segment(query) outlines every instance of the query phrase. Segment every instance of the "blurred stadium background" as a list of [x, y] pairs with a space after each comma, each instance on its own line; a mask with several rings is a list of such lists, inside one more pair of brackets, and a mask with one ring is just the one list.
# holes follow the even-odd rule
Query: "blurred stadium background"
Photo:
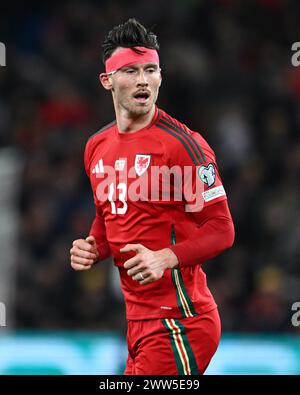
[[0, 298], [3, 305], [0, 332], [0, 374], [31, 373], [113, 374], [122, 372], [126, 357], [124, 307], [114, 266], [108, 261], [85, 273], [75, 273], [69, 266], [69, 250], [73, 240], [87, 234], [94, 214], [91, 192], [83, 166], [83, 150], [87, 137], [114, 118], [111, 98], [98, 84], [98, 72], [104, 69], [101, 60], [101, 43], [109, 28], [134, 16], [157, 34], [160, 39], [163, 81], [158, 104], [193, 129], [200, 131], [215, 150], [236, 228], [235, 247], [204, 266], [210, 287], [219, 306], [223, 327], [221, 344], [207, 373], [231, 373], [300, 374], [300, 326], [292, 326], [292, 305], [300, 300], [300, 141], [299, 137], [300, 69], [291, 65], [292, 43], [300, 40], [300, 3], [295, 1], [273, 0], [236, 1], [232, 0], [152, 0], [147, 2], [133, 1], [67, 1], [57, 5], [47, 2], [14, 6], [12, 2], [0, 6], [0, 41], [6, 45], [6, 67], [0, 67]]

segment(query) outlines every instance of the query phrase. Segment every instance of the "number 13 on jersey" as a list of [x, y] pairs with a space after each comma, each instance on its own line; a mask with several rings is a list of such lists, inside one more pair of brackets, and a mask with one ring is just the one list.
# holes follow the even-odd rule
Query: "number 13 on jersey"
[[114, 182], [109, 185], [109, 189], [108, 200], [110, 201], [111, 205], [111, 210], [112, 214], [125, 214], [127, 210], [128, 206], [126, 200], [127, 187], [126, 183], [119, 183], [116, 187], [116, 188], [119, 192], [119, 198], [118, 200], [123, 203], [123, 206], [121, 207], [116, 208], [116, 205], [114, 200], [113, 199], [115, 186]]

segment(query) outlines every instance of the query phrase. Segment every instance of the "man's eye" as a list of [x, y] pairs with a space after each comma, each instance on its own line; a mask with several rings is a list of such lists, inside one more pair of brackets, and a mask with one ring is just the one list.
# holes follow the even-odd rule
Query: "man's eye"
[[128, 74], [132, 74], [136, 71], [132, 69], [129, 69], [125, 71], [127, 72], [126, 73]]

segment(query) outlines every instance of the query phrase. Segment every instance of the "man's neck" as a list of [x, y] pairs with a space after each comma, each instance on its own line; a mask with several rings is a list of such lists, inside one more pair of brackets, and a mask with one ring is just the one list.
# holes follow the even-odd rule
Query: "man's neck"
[[155, 113], [155, 105], [153, 105], [153, 107], [148, 113], [140, 115], [134, 116], [127, 111], [123, 110], [116, 111], [116, 115], [117, 125], [120, 133], [132, 133], [143, 128], [149, 124], [153, 118]]

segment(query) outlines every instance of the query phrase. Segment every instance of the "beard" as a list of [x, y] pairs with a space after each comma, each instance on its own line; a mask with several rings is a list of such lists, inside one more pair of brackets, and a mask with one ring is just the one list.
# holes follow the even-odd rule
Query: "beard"
[[154, 101], [152, 100], [148, 100], [150, 101], [146, 104], [144, 104], [136, 103], [130, 100], [125, 100], [122, 104], [121, 102], [122, 107], [127, 110], [130, 114], [137, 116], [146, 114], [151, 110], [154, 103]]
[[124, 100], [120, 100], [120, 106], [124, 108], [129, 113], [134, 117], [136, 117], [144, 115], [148, 113], [152, 110], [154, 104], [156, 103], [158, 95], [158, 89], [157, 92], [151, 94], [146, 104], [137, 102], [132, 98], [130, 98], [126, 97]]

